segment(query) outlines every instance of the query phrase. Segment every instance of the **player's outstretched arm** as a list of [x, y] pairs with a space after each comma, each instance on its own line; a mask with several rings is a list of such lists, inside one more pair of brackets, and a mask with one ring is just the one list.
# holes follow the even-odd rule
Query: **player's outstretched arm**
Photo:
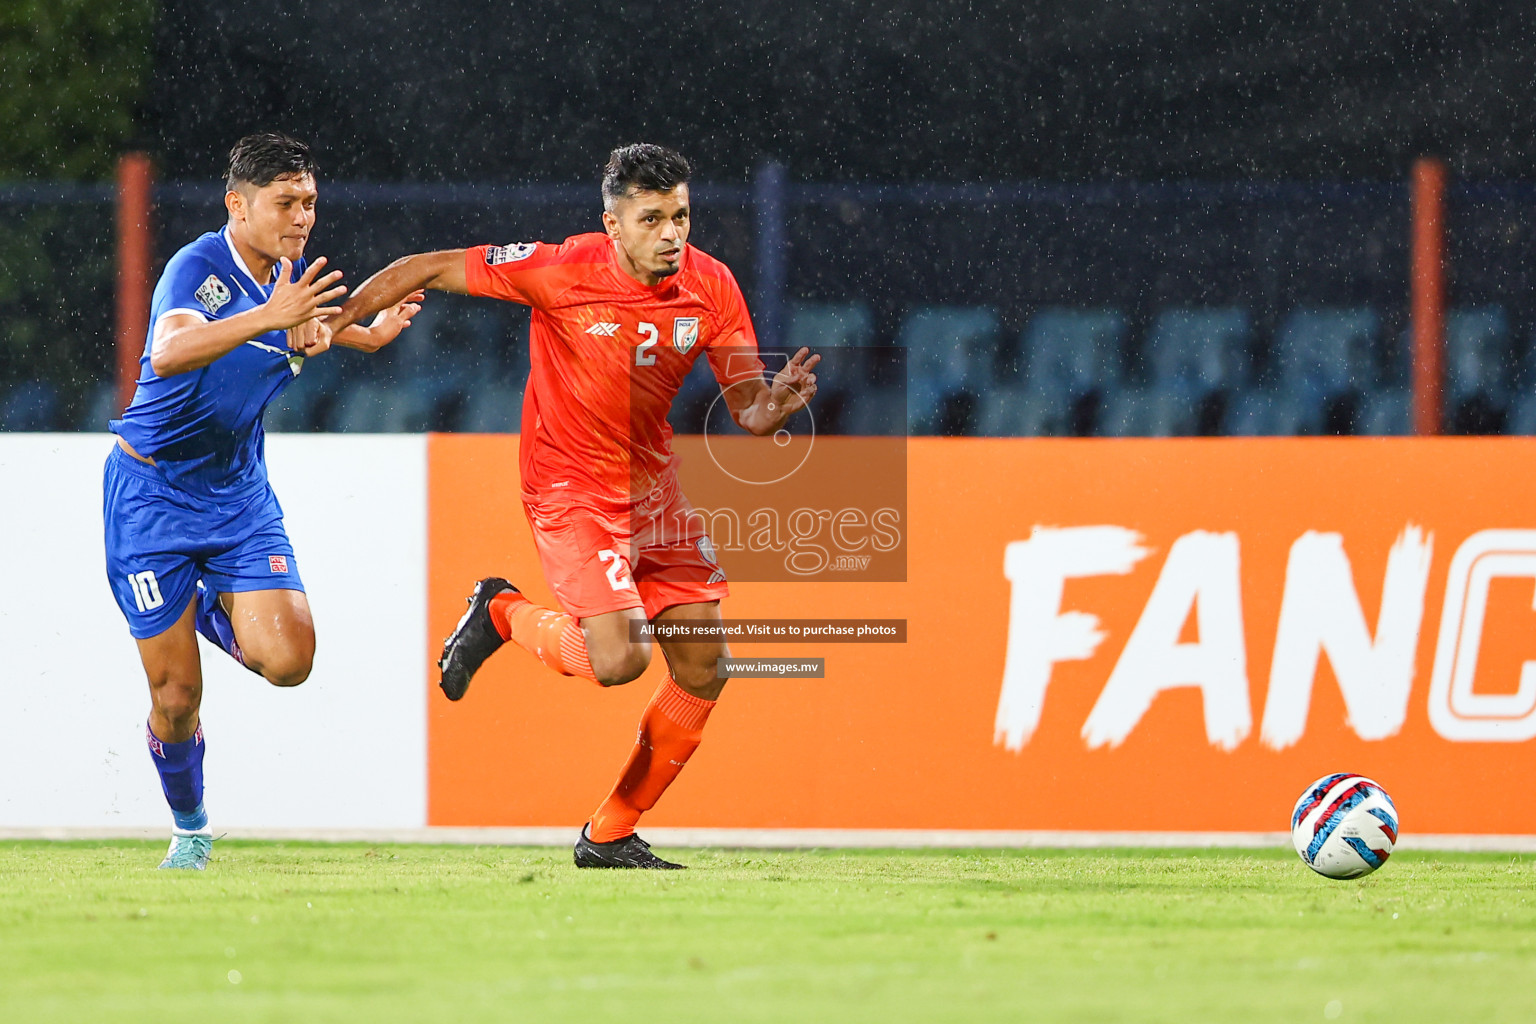
[[758, 379], [727, 389], [724, 393], [734, 419], [745, 430], [757, 436], [771, 435], [783, 428], [791, 415], [807, 406], [817, 391], [817, 377], [813, 370], [820, 361], [820, 355], [810, 355], [809, 349], [802, 347], [774, 377], [771, 385]]
[[325, 305], [346, 293], [346, 287], [335, 284], [343, 275], [338, 271], [320, 276], [327, 259], [320, 257], [296, 280], [290, 280], [293, 264], [285, 258], [280, 261], [279, 279], [267, 301], [261, 305], [227, 318], [208, 321], [190, 314], [177, 314], [162, 318], [155, 326], [150, 357], [152, 371], [162, 378], [202, 368], [249, 341], [275, 330], [288, 330], [319, 316], [327, 316], [340, 311], [341, 307]]
[[334, 334], [333, 340], [335, 344], [360, 351], [375, 352], [391, 342], [406, 328], [410, 326], [411, 320], [420, 310], [425, 296], [423, 291], [414, 292], [404, 300], [378, 313], [367, 327], [355, 323]]
[[399, 259], [365, 281], [344, 304], [339, 313], [328, 318], [327, 325], [338, 335], [347, 328], [401, 303], [414, 293], [426, 289], [468, 294], [468, 288], [464, 270], [464, 250], [458, 249], [411, 255]]

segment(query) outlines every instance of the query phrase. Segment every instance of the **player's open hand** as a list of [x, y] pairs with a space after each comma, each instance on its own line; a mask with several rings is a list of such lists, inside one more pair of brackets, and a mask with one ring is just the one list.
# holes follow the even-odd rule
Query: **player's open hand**
[[380, 312], [368, 328], [376, 347], [382, 347], [392, 341], [406, 328], [410, 326], [412, 319], [420, 310], [425, 297], [425, 291], [416, 291], [397, 304]]
[[318, 316], [287, 330], [289, 348], [306, 357], [316, 355], [327, 350], [331, 344], [333, 332]]
[[807, 406], [817, 392], [817, 376], [813, 371], [822, 358], [819, 354], [811, 355], [808, 348], [802, 347], [790, 359], [784, 368], [774, 375], [770, 389], [771, 408], [786, 417]]
[[319, 276], [327, 261], [324, 256], [316, 259], [297, 280], [292, 280], [292, 262], [285, 257], [280, 259], [278, 280], [263, 308], [272, 322], [273, 329], [290, 329], [314, 318], [329, 316], [340, 312], [341, 307], [326, 304], [345, 294], [348, 289], [335, 283], [343, 276], [340, 270]]

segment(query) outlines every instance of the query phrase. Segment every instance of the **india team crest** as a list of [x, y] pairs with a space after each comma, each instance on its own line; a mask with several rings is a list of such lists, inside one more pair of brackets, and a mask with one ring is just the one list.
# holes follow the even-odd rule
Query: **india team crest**
[[698, 341], [699, 317], [674, 318], [674, 349], [680, 353], [687, 353]]
[[219, 310], [231, 300], [231, 294], [224, 282], [216, 275], [209, 275], [195, 292], [195, 296], [204, 307], [210, 315], [216, 315]]

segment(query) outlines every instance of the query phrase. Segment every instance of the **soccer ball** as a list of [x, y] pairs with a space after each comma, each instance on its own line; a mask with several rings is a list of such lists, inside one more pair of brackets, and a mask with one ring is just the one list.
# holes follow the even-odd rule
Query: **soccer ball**
[[1296, 804], [1292, 817], [1292, 838], [1294, 847], [1305, 863], [1319, 874], [1336, 879], [1357, 878], [1374, 871], [1387, 860], [1399, 835], [1398, 815], [1392, 800], [1376, 782], [1363, 776], [1347, 773], [1329, 774], [1308, 786]]

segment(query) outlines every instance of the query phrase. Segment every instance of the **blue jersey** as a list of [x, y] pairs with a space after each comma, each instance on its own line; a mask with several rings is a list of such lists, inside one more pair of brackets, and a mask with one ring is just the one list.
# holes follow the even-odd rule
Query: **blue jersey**
[[[165, 377], [154, 374], [150, 357], [156, 324], [169, 315], [193, 315], [208, 321], [228, 318], [266, 302], [279, 271], [274, 269], [271, 280], [259, 283], [236, 251], [225, 229], [206, 233], [174, 254], [153, 291], [150, 323], [135, 393], [121, 420], [112, 421], [109, 428], [127, 441], [139, 455], [154, 459], [168, 483], [181, 490], [208, 498], [242, 498], [267, 486], [262, 418], [265, 408], [301, 370], [304, 358], [288, 349], [286, 331], [276, 330], [252, 339], [203, 368]], [[302, 259], [294, 269], [295, 277], [305, 268]]]

